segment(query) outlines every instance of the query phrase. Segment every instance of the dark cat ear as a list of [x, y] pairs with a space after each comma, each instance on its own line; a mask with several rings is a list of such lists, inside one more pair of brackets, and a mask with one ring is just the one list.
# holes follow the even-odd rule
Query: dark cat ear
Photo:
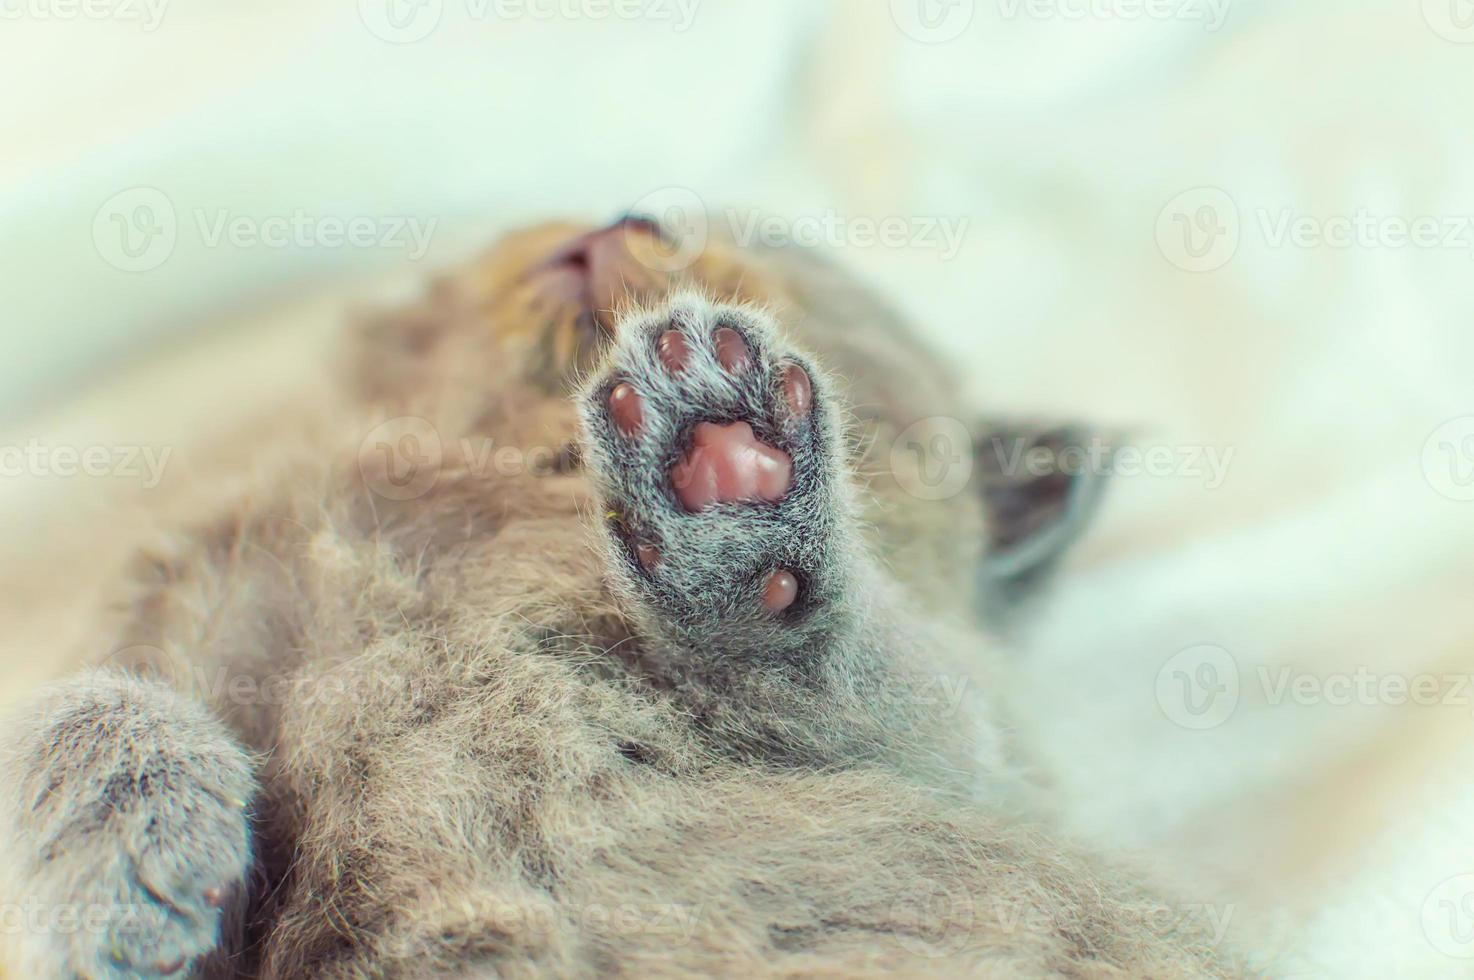
[[988, 550], [984, 566], [984, 587], [991, 604], [1012, 602], [1041, 581], [1088, 526], [1104, 494], [1116, 439], [1089, 426], [986, 419], [975, 442], [975, 478], [987, 517]]

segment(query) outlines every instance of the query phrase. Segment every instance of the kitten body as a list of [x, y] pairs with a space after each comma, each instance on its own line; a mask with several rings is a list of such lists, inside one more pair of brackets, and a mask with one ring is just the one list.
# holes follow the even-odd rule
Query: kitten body
[[[485, 258], [438, 282], [418, 305], [373, 319], [352, 336], [338, 393], [293, 432], [273, 432], [255, 480], [217, 500], [141, 561], [111, 615], [98, 624], [100, 661], [24, 704], [0, 739], [0, 883], [42, 907], [93, 909], [88, 929], [26, 931], [20, 953], [33, 975], [265, 977], [981, 973], [1025, 976], [1220, 975], [1219, 950], [1135, 885], [1054, 843], [1021, 815], [1035, 800], [995, 696], [1008, 670], [973, 614], [990, 527], [981, 493], [932, 494], [899, 464], [969, 417], [946, 373], [869, 293], [803, 253], [751, 253], [716, 243], [676, 270], [658, 228], [628, 220], [600, 233], [553, 225], [513, 235]], [[692, 515], [667, 491], [668, 466], [691, 459], [690, 431], [703, 421], [748, 427], [793, 463], [794, 481], [770, 509], [735, 501]], [[609, 394], [619, 382], [640, 390], [646, 414], [636, 443], [609, 427]], [[762, 612], [763, 583], [774, 568], [793, 571], [798, 589], [780, 616]], [[672, 328], [688, 338], [697, 361], [673, 373], [651, 351]], [[750, 356], [745, 373], [722, 369], [711, 338], [731, 328]], [[812, 405], [795, 412], [779, 380], [795, 364], [812, 380]], [[661, 561], [643, 565], [639, 535], [659, 541]]]

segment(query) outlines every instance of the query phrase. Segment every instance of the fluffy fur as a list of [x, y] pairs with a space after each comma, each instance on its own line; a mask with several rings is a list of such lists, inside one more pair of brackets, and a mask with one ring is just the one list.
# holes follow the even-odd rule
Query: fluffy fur
[[[183, 956], [197, 976], [338, 977], [735, 974], [848, 976], [929, 971], [1036, 976], [1208, 976], [1226, 972], [1226, 955], [1165, 904], [1034, 832], [1018, 811], [1030, 795], [989, 692], [1007, 672], [970, 618], [986, 527], [979, 495], [926, 502], [904, 492], [888, 464], [896, 435], [921, 419], [962, 413], [945, 374], [866, 293], [803, 255], [745, 253], [715, 245], [677, 276], [640, 257], [659, 241], [630, 237], [627, 292], [586, 305], [549, 299], [532, 274], [567, 227], [529, 230], [430, 291], [421, 306], [376, 320], [357, 336], [339, 403], [272, 441], [258, 484], [219, 500], [141, 563], [113, 618], [108, 660], [41, 694], [6, 729], [0, 791], [4, 891], [48, 905], [150, 905], [145, 925], [116, 916], [64, 936], [34, 928], [22, 935], [26, 965], [38, 976], [162, 976]], [[817, 352], [813, 441], [791, 447], [799, 476], [792, 501], [761, 520], [734, 509], [688, 527], [638, 491], [642, 462], [602, 437], [596, 397], [584, 398], [582, 448], [572, 386], [594, 396], [615, 373], [641, 371], [638, 342], [674, 315], [702, 322], [734, 316], [766, 366], [792, 342]], [[778, 552], [817, 584], [791, 618], [775, 624], [739, 612], [754, 566]], [[682, 541], [673, 580], [640, 579], [604, 513], [611, 500]], [[715, 405], [690, 389], [661, 393], [685, 420], [733, 410], [762, 417], [762, 387]]]

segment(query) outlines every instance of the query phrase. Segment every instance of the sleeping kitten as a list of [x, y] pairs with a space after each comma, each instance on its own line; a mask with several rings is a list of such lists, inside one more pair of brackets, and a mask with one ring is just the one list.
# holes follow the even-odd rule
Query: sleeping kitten
[[[1224, 954], [1132, 886], [1027, 829], [1032, 795], [993, 696], [1007, 669], [975, 623], [980, 600], [995, 608], [1058, 555], [1095, 492], [1066, 479], [1021, 480], [980, 468], [964, 493], [930, 493], [925, 467], [963, 464], [968, 448], [948, 441], [964, 411], [945, 371], [875, 298], [808, 254], [710, 245], [690, 261], [654, 223], [631, 217], [601, 231], [556, 224], [517, 233], [407, 309], [373, 319], [350, 339], [342, 382], [290, 432], [269, 432], [254, 486], [203, 488], [199, 517], [141, 561], [116, 611], [98, 623], [102, 661], [35, 696], [0, 734], [0, 880], [8, 900], [73, 918], [16, 934], [27, 977], [381, 977], [569, 975], [987, 973], [1032, 976], [1205, 976], [1225, 973]], [[1073, 433], [1030, 429], [1009, 433], [1058, 449]]]

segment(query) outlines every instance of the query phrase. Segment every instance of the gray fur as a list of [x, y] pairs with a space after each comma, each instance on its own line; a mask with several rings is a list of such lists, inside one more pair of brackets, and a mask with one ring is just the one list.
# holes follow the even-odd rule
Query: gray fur
[[[233, 495], [212, 484], [200, 518], [141, 562], [117, 620], [99, 622], [102, 651], [141, 650], [148, 679], [87, 673], [30, 701], [0, 741], [0, 844], [8, 893], [113, 908], [162, 896], [161, 950], [194, 956], [193, 976], [294, 978], [948, 974], [1108, 976], [1220, 976], [1226, 955], [1124, 876], [1072, 853], [1016, 815], [1028, 792], [992, 693], [1005, 669], [963, 611], [966, 571], [983, 539], [978, 501], [917, 502], [879, 466], [884, 438], [925, 412], [956, 411], [926, 357], [878, 355], [893, 327], [829, 319], [819, 299], [775, 315], [674, 291], [619, 318], [613, 351], [576, 406], [546, 391], [547, 349], [523, 340], [537, 372], [492, 341], [529, 311], [497, 308], [473, 273], [443, 285], [407, 344], [384, 324], [354, 388], [373, 395], [299, 414], [291, 430], [271, 429], [256, 483]], [[789, 500], [769, 511], [740, 507], [677, 515], [661, 480], [688, 422], [739, 416], [791, 452], [799, 478]], [[718, 376], [698, 342], [696, 372], [678, 386], [652, 376], [652, 336], [673, 317], [701, 332], [725, 317], [746, 332], [760, 370], [740, 386]], [[364, 434], [409, 415], [439, 432], [438, 478], [411, 500], [384, 494]], [[25, 937], [35, 975], [125, 977], [108, 960], [116, 929], [102, 941], [36, 932]], [[566, 443], [583, 426], [588, 471], [494, 472], [475, 465], [477, 440], [522, 447]], [[635, 454], [610, 439], [597, 397], [617, 377], [641, 377], [655, 430]], [[771, 367], [788, 356], [811, 368], [816, 409], [806, 432], [776, 431]], [[758, 571], [781, 561], [799, 567], [808, 583], [802, 603], [777, 622], [755, 616]], [[601, 515], [606, 501], [662, 536], [671, 564], [647, 578]], [[203, 887], [250, 884], [242, 928], [197, 914]], [[790, 332], [850, 367], [840, 380], [787, 346]], [[805, 275], [752, 258], [752, 278]], [[124, 945], [135, 967], [153, 951]]]
[[[819, 764], [885, 757], [912, 746], [905, 737], [928, 723], [904, 692], [919, 681], [909, 673], [905, 653], [928, 628], [908, 615], [887, 587], [856, 533], [858, 508], [844, 461], [846, 441], [824, 377], [813, 361], [787, 345], [769, 314], [684, 293], [668, 306], [621, 322], [607, 365], [586, 384], [579, 398], [585, 460], [605, 507], [604, 555], [614, 588], [638, 621], [644, 670], [656, 673], [695, 709], [697, 719], [727, 741], [724, 750]], [[692, 515], [674, 497], [668, 473], [687, 448], [683, 441], [698, 421], [747, 421], [759, 439], [788, 453], [794, 464], [792, 489], [776, 504], [723, 504]], [[785, 360], [802, 366], [813, 383], [813, 412], [797, 424], [784, 424], [779, 368]], [[631, 381], [644, 398], [644, 429], [637, 439], [616, 432], [607, 409], [608, 393], [621, 381]], [[803, 586], [795, 606], [774, 618], [760, 604], [764, 576], [778, 566], [796, 571]], [[712, 337], [722, 327], [737, 330], [751, 353], [752, 367], [736, 378], [717, 365]], [[669, 329], [681, 330], [690, 346], [690, 364], [676, 377], [657, 360], [657, 340]], [[659, 542], [661, 561], [648, 572], [636, 562], [631, 545], [635, 539]], [[938, 750], [934, 732], [927, 751]]]
[[[84, 976], [101, 980], [154, 977], [215, 951], [223, 930], [235, 929], [251, 857], [248, 803], [255, 793], [251, 761], [220, 724], [198, 705], [162, 685], [103, 669], [83, 674], [40, 693], [24, 714], [11, 719], [1, 742], [0, 839], [5, 841], [0, 871], [5, 893], [29, 907], [22, 960], [36, 977]], [[205, 901], [206, 890], [215, 888], [231, 914]]]

